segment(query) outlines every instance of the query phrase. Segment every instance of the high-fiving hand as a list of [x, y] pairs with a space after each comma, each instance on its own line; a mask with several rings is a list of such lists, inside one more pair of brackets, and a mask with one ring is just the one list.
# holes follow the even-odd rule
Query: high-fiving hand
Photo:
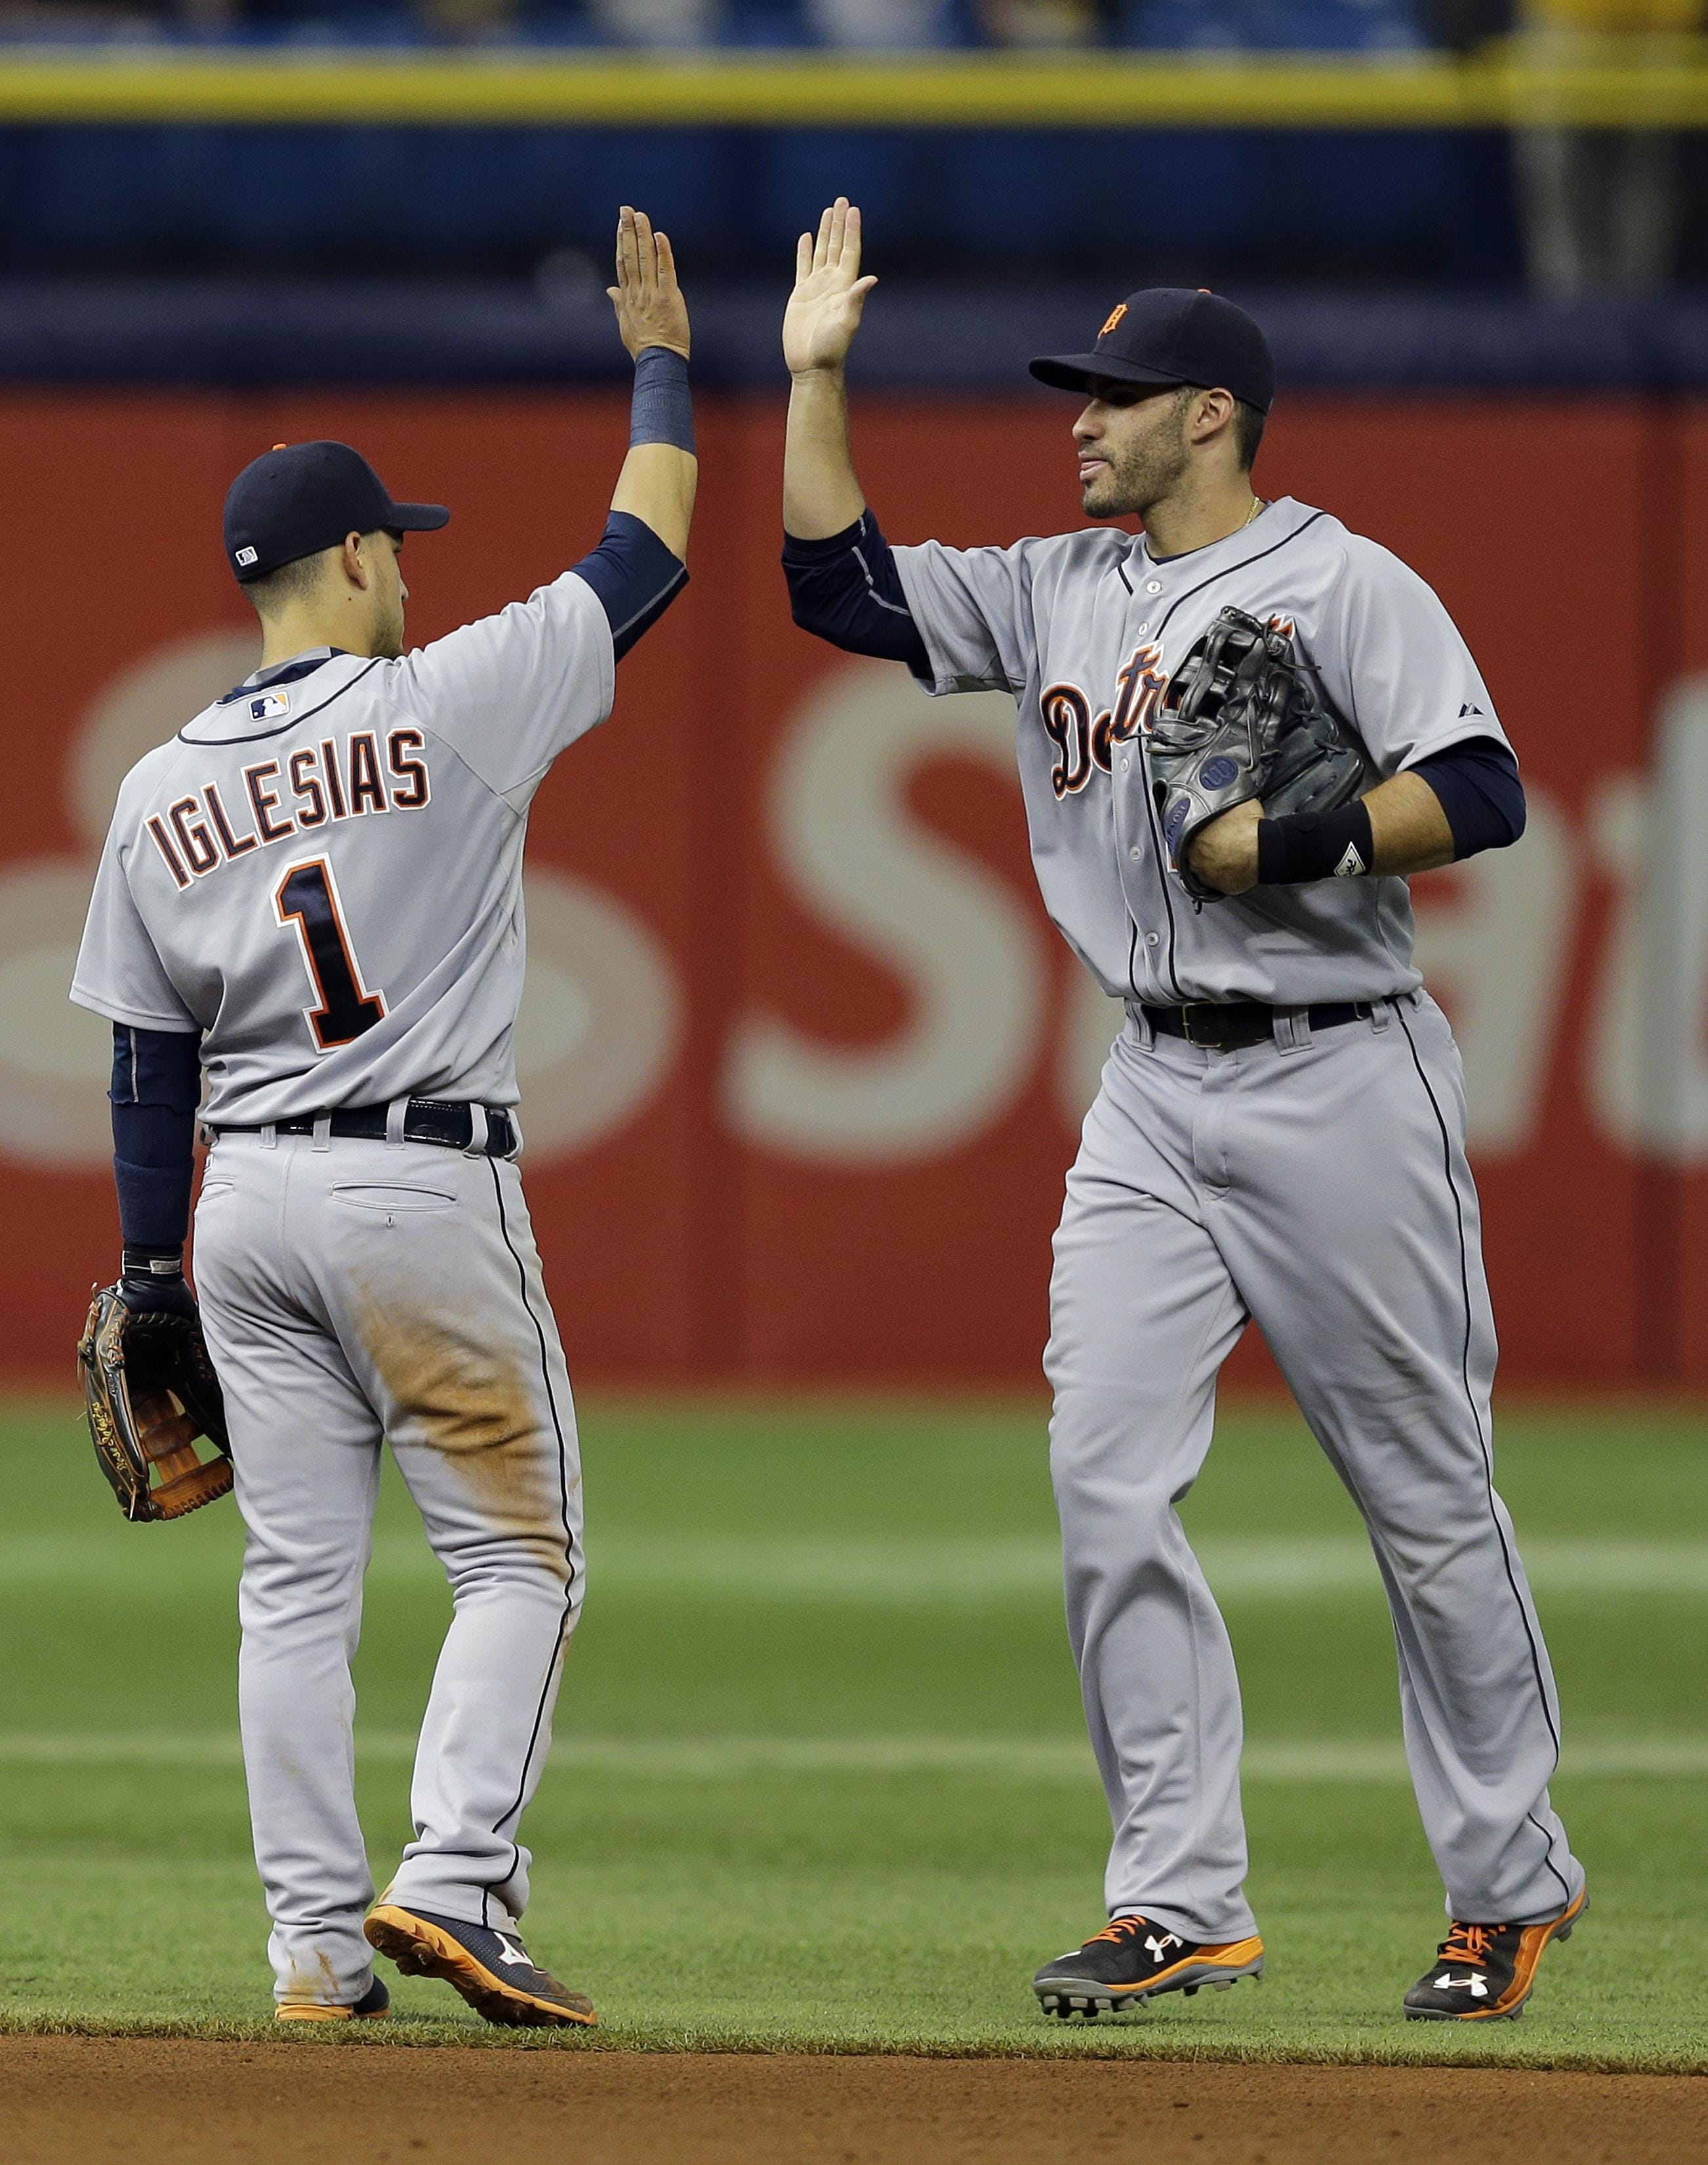
[[660, 346], [690, 357], [690, 327], [686, 306], [678, 286], [671, 246], [664, 232], [654, 232], [647, 215], [626, 205], [621, 208], [617, 235], [616, 261], [617, 286], [607, 289], [616, 314], [620, 336], [631, 357], [637, 358], [646, 347]]
[[784, 315], [782, 337], [785, 361], [793, 376], [841, 367], [860, 322], [865, 298], [878, 281], [872, 276], [860, 277], [861, 234], [860, 212], [843, 196], [822, 213], [817, 236], [801, 234], [797, 246], [796, 281]]

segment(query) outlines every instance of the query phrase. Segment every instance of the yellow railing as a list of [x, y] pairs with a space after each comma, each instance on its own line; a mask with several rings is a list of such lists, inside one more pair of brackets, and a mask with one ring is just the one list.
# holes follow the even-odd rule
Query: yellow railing
[[1190, 60], [1120, 52], [1040, 56], [978, 53], [890, 58], [783, 53], [731, 55], [339, 53], [110, 50], [79, 56], [26, 48], [0, 49], [0, 124], [174, 123], [585, 125], [979, 126], [1429, 129], [1551, 125], [1695, 129], [1708, 127], [1708, 44], [1690, 40], [1666, 57], [1571, 66], [1539, 66], [1510, 51], [1461, 61], [1443, 56], [1362, 60], [1307, 55]]

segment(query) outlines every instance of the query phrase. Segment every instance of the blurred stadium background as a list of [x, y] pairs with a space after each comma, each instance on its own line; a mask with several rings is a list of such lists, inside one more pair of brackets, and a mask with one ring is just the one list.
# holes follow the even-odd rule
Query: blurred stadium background
[[[1215, 285], [1269, 327], [1285, 382], [1258, 483], [1328, 506], [1416, 564], [1464, 626], [1526, 766], [1532, 824], [1521, 847], [1417, 882], [1423, 961], [1464, 1045], [1508, 1393], [1547, 1404], [1505, 1424], [1506, 1472], [1561, 1669], [1569, 1746], [1560, 1793], [1596, 1881], [1600, 1962], [1562, 1963], [1524, 2051], [1699, 2065], [1702, 1604], [1700, 1399], [1708, 1367], [1708, 70], [1700, 0], [423, 0], [423, 5], [183, 0], [176, 7], [0, 4], [0, 1189], [9, 1523], [0, 1538], [4, 1687], [0, 2021], [253, 2017], [265, 2004], [231, 1711], [234, 1514], [152, 1536], [119, 1527], [74, 1434], [68, 1371], [88, 1284], [115, 1263], [103, 1028], [66, 999], [95, 852], [125, 766], [253, 665], [255, 625], [222, 564], [218, 507], [230, 474], [276, 440], [342, 435], [455, 522], [411, 550], [412, 635], [428, 638], [549, 578], [594, 541], [626, 436], [625, 369], [602, 290], [617, 203], [640, 203], [671, 232], [694, 310], [702, 488], [689, 595], [622, 669], [616, 716], [551, 777], [533, 812], [523, 1077], [530, 1196], [585, 1412], [596, 1593], [565, 1701], [565, 1760], [536, 1815], [541, 1943], [573, 1952], [625, 2038], [1038, 2042], [1024, 1976], [1092, 1914], [1104, 1826], [1059, 1629], [1038, 1381], [1048, 1241], [1078, 1122], [1116, 1020], [1043, 919], [1027, 864], [1004, 700], [924, 701], [898, 672], [845, 663], [792, 629], [776, 562], [783, 378], [775, 337], [796, 234], [838, 190], [863, 203], [878, 288], [854, 367], [860, 471], [892, 538], [1001, 542], [1075, 521], [1068, 403], [1027, 383], [1027, 356], [1081, 340], [1138, 284]], [[1386, 1624], [1355, 1521], [1290, 1414], [1238, 1414], [1188, 1511], [1232, 1620], [1248, 1687], [1257, 1893], [1280, 1952], [1269, 1992], [1175, 2012], [1157, 2033], [1349, 2053], [1416, 2051], [1389, 2017], [1439, 1900], [1403, 1789]], [[384, 1869], [444, 1595], [389, 1490], [361, 1676], [365, 1793]], [[192, 1985], [157, 1960], [191, 1891], [203, 1961]], [[977, 1990], [922, 1985], [949, 1919]]]
[[313, 434], [353, 437], [401, 487], [452, 502], [456, 522], [412, 561], [418, 637], [523, 593], [590, 544], [623, 439], [623, 362], [602, 291], [614, 205], [637, 201], [672, 232], [694, 305], [705, 483], [691, 595], [625, 669], [616, 720], [555, 777], [535, 813], [525, 1113], [534, 1203], [578, 1372], [603, 1382], [1009, 1384], [1036, 1378], [1048, 1230], [1112, 1015], [1075, 976], [1033, 897], [1001, 700], [925, 703], [896, 672], [842, 665], [791, 629], [775, 564], [781, 378], [775, 329], [795, 234], [838, 189], [863, 202], [880, 287], [857, 362], [861, 469], [891, 532], [999, 541], [1072, 519], [1064, 403], [1026, 383], [1025, 357], [1090, 330], [1116, 295], [1148, 281], [1216, 284], [1269, 324], [1285, 384], [1259, 481], [1329, 505], [1419, 565], [1467, 629], [1527, 765], [1533, 814], [1523, 848], [1419, 883], [1424, 959], [1464, 1040], [1509, 1379], [1557, 1386], [1695, 1385], [1708, 1378], [1708, 547], [1693, 510], [1708, 479], [1708, 52], [1697, 1], [1227, 0], [446, 0], [318, 8], [287, 0], [182, 0], [176, 7], [11, 4], [0, 23], [0, 459], [7, 515], [7, 793], [0, 811], [0, 1194], [30, 1239], [7, 1246], [11, 1375], [59, 1381], [80, 1293], [112, 1250], [102, 1026], [63, 998], [92, 854], [124, 766], [250, 663], [255, 633], [216, 548], [223, 485], [258, 447]]

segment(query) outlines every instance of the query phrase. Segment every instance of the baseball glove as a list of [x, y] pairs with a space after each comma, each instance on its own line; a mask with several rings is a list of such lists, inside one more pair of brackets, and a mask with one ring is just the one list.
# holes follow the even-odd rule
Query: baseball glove
[[[132, 1307], [121, 1284], [97, 1290], [77, 1351], [89, 1429], [99, 1463], [129, 1521], [176, 1519], [228, 1493], [234, 1486], [222, 1395], [192, 1302], [185, 1291], [181, 1305]], [[196, 1440], [205, 1435], [218, 1455], [204, 1460], [195, 1451]]]
[[1300, 664], [1290, 634], [1232, 607], [1223, 608], [1171, 677], [1145, 739], [1151, 781], [1166, 845], [1182, 885], [1200, 903], [1226, 898], [1193, 875], [1188, 861], [1190, 845], [1204, 827], [1238, 804], [1259, 798], [1268, 817], [1332, 809], [1359, 795], [1369, 775], [1363, 749], [1322, 702], [1311, 677]]

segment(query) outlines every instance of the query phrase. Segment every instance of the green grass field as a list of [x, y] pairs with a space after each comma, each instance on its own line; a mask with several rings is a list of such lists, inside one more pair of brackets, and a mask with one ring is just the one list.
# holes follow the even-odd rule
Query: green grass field
[[[1556, 1795], [1590, 1873], [1595, 1913], [1569, 1946], [1551, 1954], [1522, 2022], [1465, 2031], [1403, 2024], [1397, 2003], [1441, 1932], [1440, 1894], [1401, 1764], [1391, 1641], [1374, 1571], [1351, 1511], [1295, 1418], [1279, 1410], [1231, 1410], [1187, 1516], [1228, 1615], [1246, 1684], [1252, 1890], [1269, 1948], [1269, 1979], [1090, 2027], [1047, 2025], [1027, 1989], [1033, 1967], [1096, 1927], [1106, 1827], [1064, 1646], [1038, 1406], [867, 1404], [593, 1403], [582, 1408], [591, 1590], [560, 1710], [558, 1748], [525, 1831], [536, 1856], [529, 1938], [542, 1958], [599, 2001], [605, 2045], [1503, 2060], [1579, 2066], [1708, 2067], [1700, 1950], [1708, 1939], [1701, 1797], [1708, 1769], [1708, 1452], [1700, 1421], [1675, 1412], [1509, 1414], [1500, 1430], [1500, 1478], [1526, 1546], [1562, 1686], [1569, 1741]], [[68, 1405], [13, 1407], [0, 1425], [5, 1664], [0, 1707], [0, 2028], [196, 2026], [230, 2035], [266, 2020], [271, 2002], [235, 1741], [234, 1592], [240, 1528], [229, 1503], [177, 1526], [128, 1529], [118, 1519]], [[448, 1601], [396, 1482], [383, 1502], [359, 1675], [362, 1799], [379, 1882], [407, 1835], [407, 1761]], [[491, 2038], [442, 1986], [402, 1983], [397, 2021], [364, 2045]]]

